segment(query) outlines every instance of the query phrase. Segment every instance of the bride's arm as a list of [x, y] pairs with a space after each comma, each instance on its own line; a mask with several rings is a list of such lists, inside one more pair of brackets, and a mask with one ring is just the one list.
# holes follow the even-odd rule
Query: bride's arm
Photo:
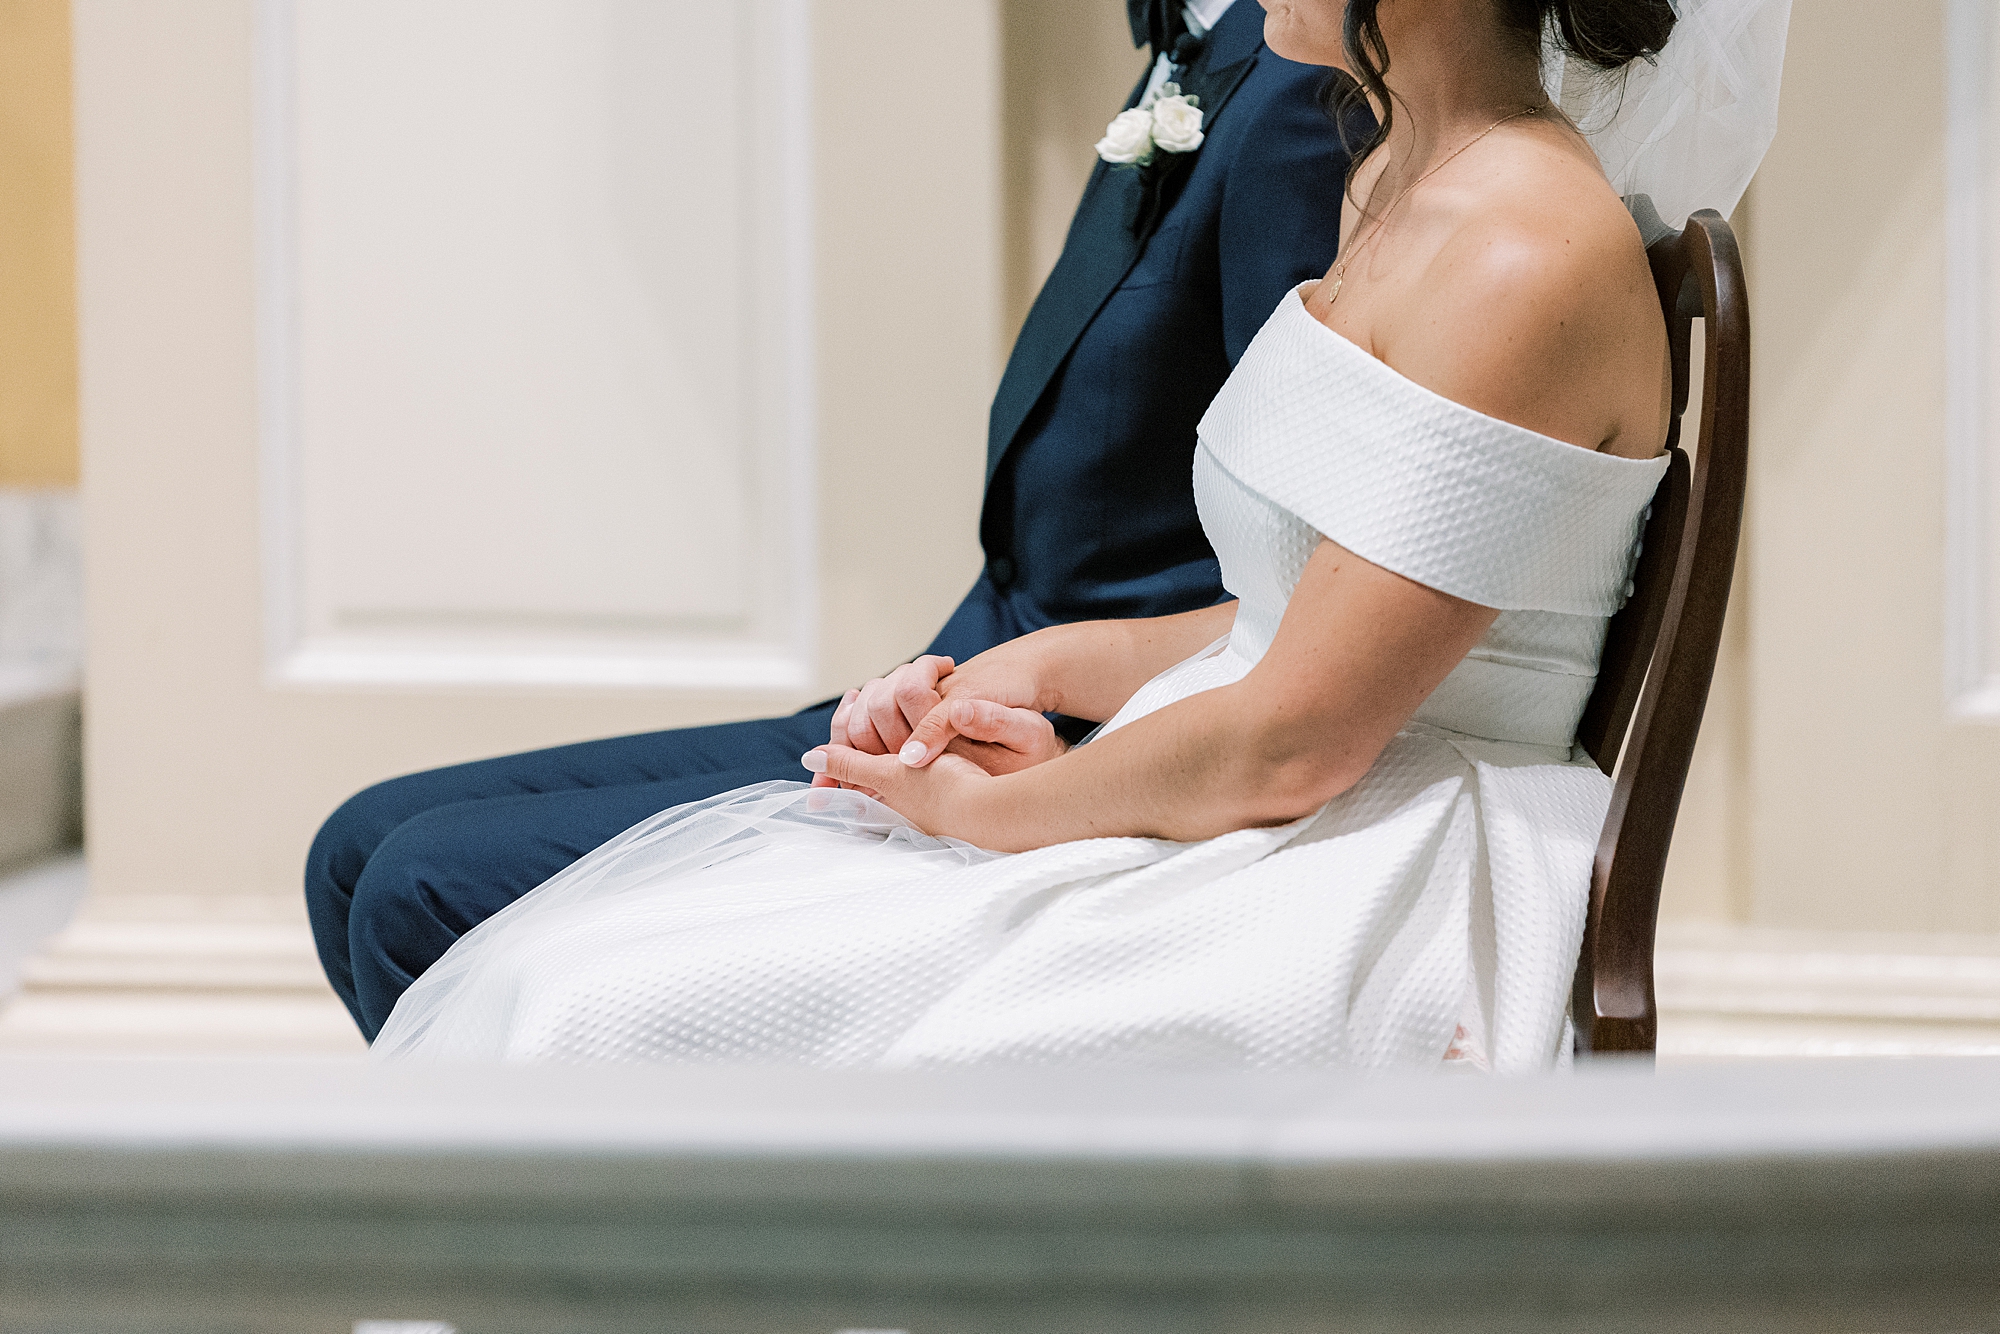
[[984, 704], [997, 705], [1002, 713], [1019, 710], [1011, 724], [997, 714], [984, 719], [992, 733], [979, 732], [979, 741], [1008, 742], [1023, 753], [997, 772], [1044, 760], [1063, 749], [1039, 714], [1062, 713], [1098, 722], [1111, 717], [1140, 685], [1228, 632], [1236, 605], [1232, 602], [1168, 617], [1087, 622], [1048, 628], [1004, 643], [957, 666], [948, 658], [925, 655], [845, 695], [831, 720], [831, 740], [875, 755], [900, 752], [916, 726], [942, 703], [958, 705], [950, 716], [968, 721], [992, 713]]
[[[877, 791], [883, 800], [927, 831], [1014, 852], [1083, 838], [1131, 835], [1193, 841], [1248, 827], [1285, 823], [1310, 813], [1360, 779], [1398, 730], [1492, 624], [1496, 611], [1429, 589], [1322, 540], [1297, 586], [1271, 648], [1242, 681], [1177, 702], [1050, 762], [997, 778], [948, 753], [922, 768], [838, 746], [818, 752], [832, 777]], [[1123, 691], [1135, 669], [1114, 663], [1120, 643], [1073, 626], [1076, 669], [1112, 673]], [[1081, 674], [1068, 678], [1082, 694], [1061, 703], [1082, 706], [1091, 687]], [[1179, 660], [1155, 639], [1155, 659]]]
[[[1357, 782], [1404, 723], [1485, 632], [1498, 612], [1425, 587], [1322, 540], [1292, 596], [1272, 647], [1242, 681], [1179, 701], [1062, 757], [998, 777], [928, 743], [949, 736], [948, 720], [930, 714], [917, 767], [836, 745], [807, 757], [837, 780], [868, 788], [924, 829], [1000, 849], [1020, 849], [1097, 836], [1136, 834], [1187, 841], [1304, 816]], [[1317, 311], [1340, 334], [1443, 398], [1583, 447], [1646, 458], [1657, 453], [1665, 422], [1662, 399], [1665, 335], [1640, 239], [1627, 214], [1579, 149], [1560, 209], [1549, 207], [1545, 192], [1523, 194], [1462, 224], [1423, 276], [1390, 301]], [[1100, 718], [1155, 672], [1207, 642], [1199, 634], [1174, 644], [1102, 622], [1067, 630], [1058, 662], [1029, 675], [1055, 685], [1032, 705]], [[1545, 147], [1529, 147], [1521, 161], [1548, 176]]]
[[1237, 604], [1233, 601], [1167, 617], [1091, 621], [1048, 627], [971, 658], [938, 684], [944, 701], [965, 697], [1096, 721], [1108, 720], [1146, 681], [1230, 632]]

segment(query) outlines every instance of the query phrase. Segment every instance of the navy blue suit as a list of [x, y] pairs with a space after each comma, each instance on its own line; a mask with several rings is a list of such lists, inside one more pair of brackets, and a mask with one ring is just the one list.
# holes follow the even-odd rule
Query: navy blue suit
[[[1262, 47], [1260, 5], [1237, 0], [1179, 79], [1201, 101], [1207, 139], [1195, 155], [1160, 155], [1150, 170], [1097, 166], [1059, 258], [1020, 335], [992, 407], [982, 531], [987, 567], [930, 648], [962, 660], [1033, 629], [1084, 619], [1164, 615], [1209, 605], [1223, 597], [1216, 560], [1201, 532], [1190, 485], [1196, 423], [1249, 341], [1289, 287], [1323, 272], [1334, 258], [1347, 157], [1317, 98], [1326, 71], [1287, 63]], [[754, 782], [803, 778], [797, 757], [828, 737], [831, 703], [787, 717], [595, 741], [409, 775], [370, 787], [343, 804], [316, 836], [305, 871], [308, 907], [321, 958], [333, 986], [371, 1040], [404, 989], [459, 936], [604, 841], [657, 811]]]
[[1169, 614], [1211, 604], [1223, 596], [1215, 557], [1200, 529], [1190, 483], [1196, 423], [1246, 347], [1287, 289], [1322, 274], [1334, 259], [1347, 157], [1317, 96], [1327, 71], [1285, 62], [1261, 46], [1262, 7], [1242, 0], [1229, 8], [1180, 83], [1202, 101], [1208, 137], [1192, 160], [1161, 153], [1155, 162], [1170, 167], [1149, 199], [1143, 172], [1098, 163], [1071, 227], [1065, 250], [1025, 323], [994, 402], [989, 423], [987, 491], [980, 529], [987, 569], [929, 649], [959, 659], [1037, 628], [1080, 620]]

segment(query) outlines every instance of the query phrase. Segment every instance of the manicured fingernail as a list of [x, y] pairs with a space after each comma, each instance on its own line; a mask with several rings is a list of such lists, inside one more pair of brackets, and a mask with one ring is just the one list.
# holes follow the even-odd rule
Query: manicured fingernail
[[815, 749], [802, 754], [800, 762], [805, 769], [815, 774], [826, 773], [828, 766], [827, 753], [822, 749]]
[[928, 751], [924, 744], [913, 738], [900, 750], [898, 758], [903, 764], [910, 767], [920, 766], [927, 759]]

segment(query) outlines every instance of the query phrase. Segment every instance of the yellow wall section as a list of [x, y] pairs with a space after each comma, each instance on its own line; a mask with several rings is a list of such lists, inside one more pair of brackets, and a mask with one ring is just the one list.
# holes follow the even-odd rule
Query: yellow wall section
[[70, 22], [68, 0], [0, 0], [0, 485], [70, 486], [78, 476], [78, 412], [72, 151]]

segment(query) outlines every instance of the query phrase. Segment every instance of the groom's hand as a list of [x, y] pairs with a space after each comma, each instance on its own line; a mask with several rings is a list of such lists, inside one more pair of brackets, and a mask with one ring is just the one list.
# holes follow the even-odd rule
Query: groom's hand
[[[945, 750], [969, 759], [990, 774], [1010, 773], [1057, 756], [1067, 748], [1038, 709], [1040, 703], [1033, 635], [981, 654], [960, 667], [949, 657], [926, 655], [845, 695], [831, 719], [829, 743], [879, 757], [901, 753], [927, 718], [938, 731], [925, 747], [923, 765]], [[823, 772], [814, 778], [814, 786], [835, 786], [837, 781]]]
[[915, 726], [942, 701], [938, 683], [955, 669], [953, 658], [927, 654], [847, 694], [836, 709], [830, 725], [830, 742], [877, 756], [896, 752], [907, 742]]
[[[953, 671], [956, 663], [949, 656], [925, 655], [844, 695], [831, 720], [829, 744], [844, 746], [872, 755], [889, 755], [905, 745], [915, 725], [940, 703], [939, 682]], [[813, 778], [813, 786], [836, 786], [838, 781], [823, 773]]]
[[[965, 758], [990, 775], [1012, 773], [1056, 757], [1069, 748], [1043, 713], [965, 695], [957, 695], [938, 703], [918, 720], [898, 752], [904, 764], [919, 768], [943, 751]], [[870, 717], [860, 701], [867, 687], [847, 694], [835, 715], [830, 743], [878, 756], [887, 752], [848, 744], [850, 720]], [[849, 786], [827, 773], [819, 772], [812, 781], [814, 786]], [[894, 699], [894, 691], [885, 685], [893, 676], [880, 682]], [[924, 753], [919, 759], [913, 744]], [[880, 795], [863, 787], [869, 796]]]

